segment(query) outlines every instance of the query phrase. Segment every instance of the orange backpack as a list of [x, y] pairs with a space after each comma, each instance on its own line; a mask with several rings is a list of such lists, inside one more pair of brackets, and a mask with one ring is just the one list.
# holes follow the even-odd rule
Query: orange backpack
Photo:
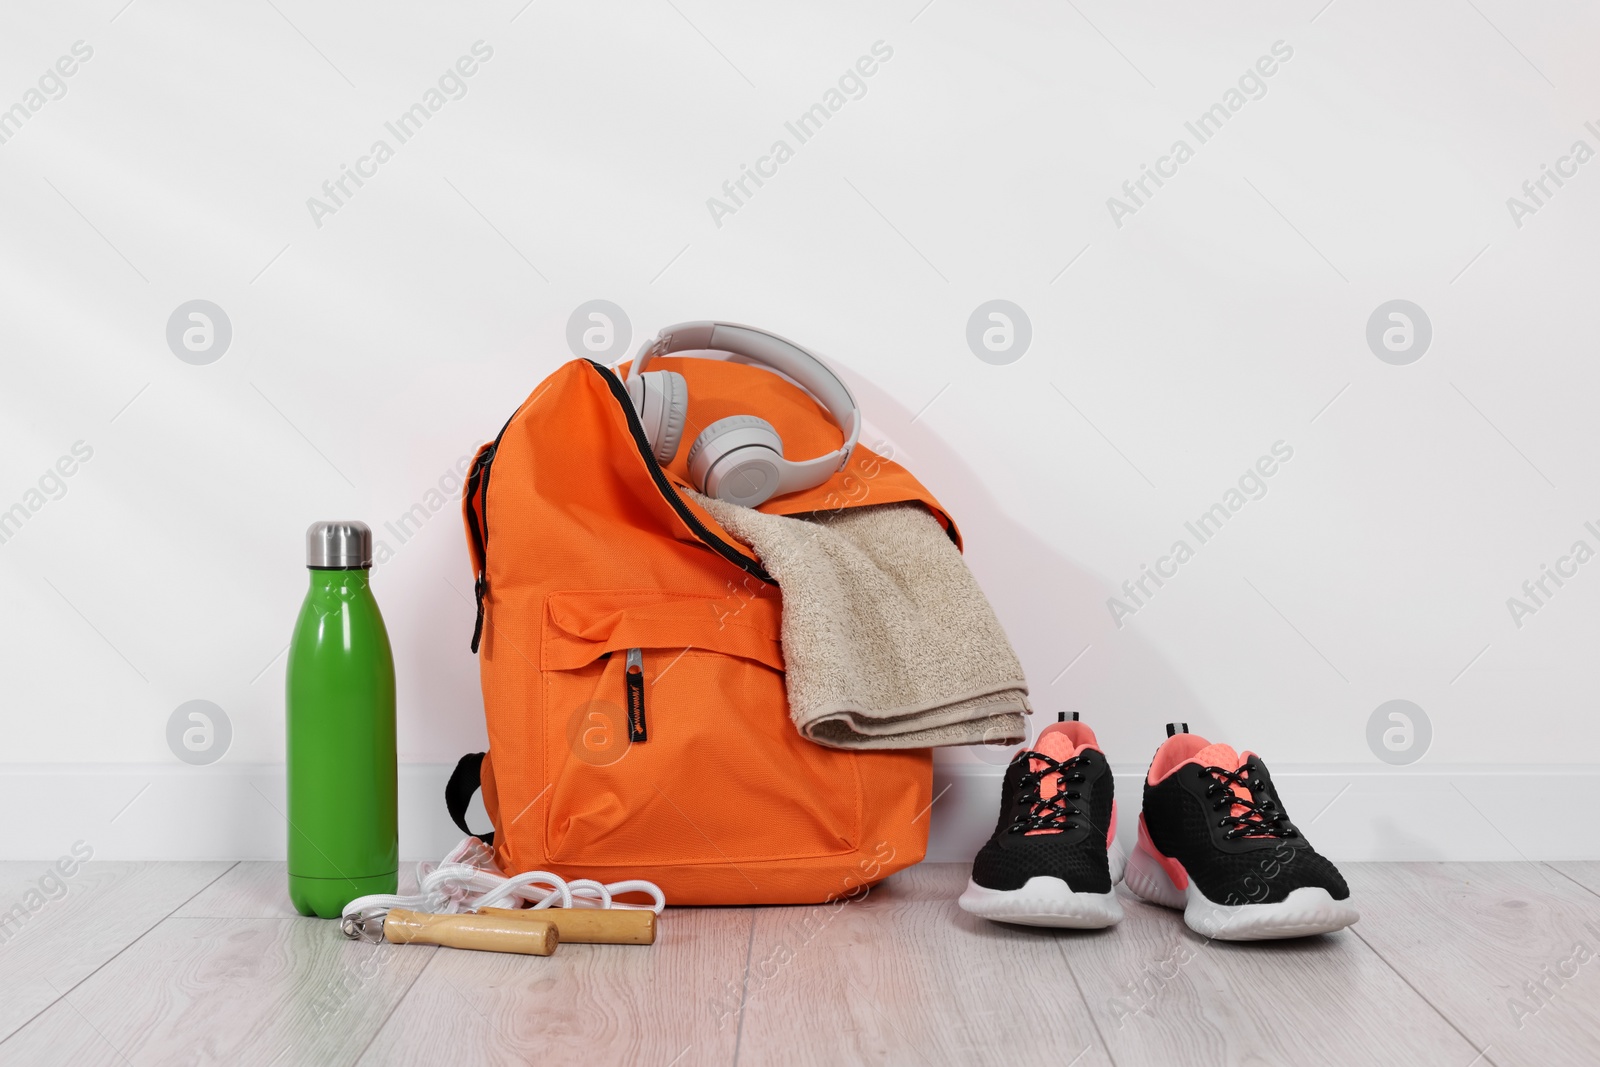
[[[577, 359], [559, 368], [528, 397], [493, 442], [478, 450], [464, 489], [464, 514], [476, 580], [478, 652], [490, 750], [462, 758], [447, 789], [447, 806], [464, 832], [466, 805], [480, 781], [497, 865], [506, 873], [538, 870], [605, 881], [643, 877], [659, 884], [672, 904], [804, 904], [835, 899], [921, 860], [926, 850], [932, 780], [930, 751], [837, 751], [803, 739], [789, 718], [780, 635], [780, 591], [756, 558], [683, 491], [690, 487], [684, 454], [664, 468], [655, 460], [621, 379], [600, 364]], [[810, 396], [771, 372], [732, 362], [663, 356], [651, 368], [678, 370], [691, 386], [686, 441], [715, 419], [755, 411], [776, 427], [790, 456], [815, 456], [840, 446], [841, 432]], [[912, 500], [928, 506], [959, 546], [959, 533], [928, 492], [900, 465], [860, 445], [845, 468], [820, 487], [771, 500], [759, 510], [785, 515]]]

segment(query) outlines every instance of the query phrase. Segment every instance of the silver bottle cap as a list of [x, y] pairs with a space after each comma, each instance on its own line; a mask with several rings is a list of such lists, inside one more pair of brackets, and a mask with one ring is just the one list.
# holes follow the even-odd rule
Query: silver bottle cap
[[370, 568], [372, 564], [372, 533], [370, 527], [359, 521], [322, 521], [311, 524], [307, 532], [307, 566], [311, 568], [345, 569]]

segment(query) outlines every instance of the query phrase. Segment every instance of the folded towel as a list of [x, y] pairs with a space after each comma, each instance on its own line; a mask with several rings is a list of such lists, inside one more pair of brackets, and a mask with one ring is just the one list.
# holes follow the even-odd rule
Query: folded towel
[[1010, 744], [1026, 739], [1022, 714], [1031, 713], [1022, 667], [992, 609], [941, 524], [919, 503], [898, 503], [846, 509], [799, 518], [775, 516], [699, 495], [695, 497], [729, 533], [751, 547], [782, 589], [782, 647], [791, 717], [803, 735], [824, 746], [848, 749], [901, 749], [985, 743]]

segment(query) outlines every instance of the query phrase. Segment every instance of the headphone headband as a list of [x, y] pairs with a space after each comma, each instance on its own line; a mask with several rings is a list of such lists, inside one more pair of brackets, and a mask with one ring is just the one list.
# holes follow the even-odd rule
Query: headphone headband
[[785, 481], [797, 483], [810, 479], [814, 485], [835, 471], [843, 469], [860, 437], [861, 421], [859, 407], [847, 385], [814, 354], [791, 341], [764, 330], [744, 325], [700, 320], [666, 327], [640, 350], [629, 371], [628, 382], [637, 379], [653, 358], [678, 352], [703, 350], [724, 351], [741, 358], [733, 360], [761, 366], [794, 380], [826, 410], [845, 435], [843, 447], [813, 460], [790, 461]]

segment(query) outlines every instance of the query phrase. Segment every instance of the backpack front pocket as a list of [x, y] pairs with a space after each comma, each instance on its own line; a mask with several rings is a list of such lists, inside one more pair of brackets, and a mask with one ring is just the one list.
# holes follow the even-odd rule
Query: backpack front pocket
[[781, 654], [779, 602], [774, 595], [721, 598], [642, 592], [554, 593], [547, 602], [543, 641], [545, 765], [550, 771], [546, 840], [550, 860], [579, 867], [752, 863], [842, 854], [858, 848], [862, 792], [854, 754], [825, 748], [802, 738], [789, 718]]

